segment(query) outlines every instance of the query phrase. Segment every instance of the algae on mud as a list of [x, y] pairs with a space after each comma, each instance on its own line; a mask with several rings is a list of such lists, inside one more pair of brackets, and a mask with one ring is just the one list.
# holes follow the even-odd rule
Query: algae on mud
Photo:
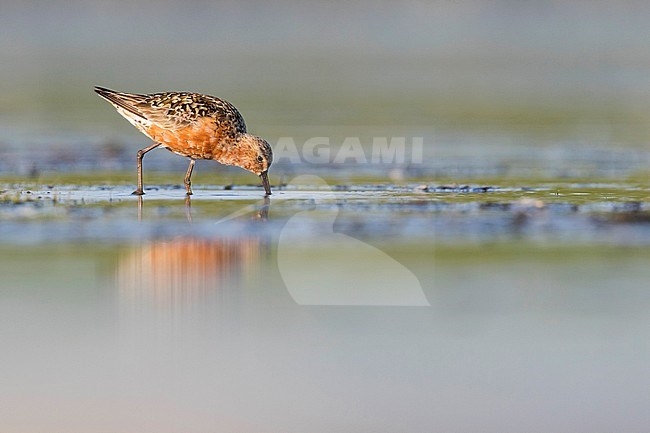
[[[11, 243], [102, 241], [107, 243], [147, 239], [162, 233], [169, 235], [175, 232], [205, 237], [229, 235], [233, 222], [214, 224], [234, 215], [241, 226], [236, 230], [277, 231], [294, 213], [310, 210], [310, 219], [314, 224], [332, 213], [336, 214], [335, 228], [349, 234], [377, 243], [387, 238], [404, 245], [424, 239], [431, 245], [494, 242], [586, 244], [650, 245], [650, 233], [644, 217], [650, 210], [650, 189], [637, 180], [601, 183], [580, 183], [565, 180], [523, 184], [514, 181], [493, 179], [491, 184], [447, 185], [430, 182], [426, 184], [337, 184], [332, 191], [316, 188], [312, 185], [290, 185], [278, 187], [268, 204], [270, 218], [264, 227], [245, 222], [263, 203], [260, 187], [242, 185], [228, 186], [195, 184], [195, 195], [187, 199], [180, 185], [150, 185], [146, 195], [139, 199], [130, 194], [131, 185], [84, 186], [76, 184], [1, 184], [0, 213], [4, 222], [3, 241]], [[318, 241], [320, 234], [316, 227], [305, 227], [305, 236]], [[80, 221], [85, 231], [76, 230]]]

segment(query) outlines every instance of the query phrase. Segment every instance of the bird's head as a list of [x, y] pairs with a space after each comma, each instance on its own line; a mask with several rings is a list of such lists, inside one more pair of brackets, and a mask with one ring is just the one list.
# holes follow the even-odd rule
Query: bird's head
[[273, 154], [270, 144], [265, 140], [259, 137], [248, 134], [243, 134], [237, 142], [241, 152], [240, 163], [241, 167], [259, 176], [261, 179], [267, 195], [271, 195], [271, 190], [268, 178], [268, 170], [272, 163], [273, 159]]

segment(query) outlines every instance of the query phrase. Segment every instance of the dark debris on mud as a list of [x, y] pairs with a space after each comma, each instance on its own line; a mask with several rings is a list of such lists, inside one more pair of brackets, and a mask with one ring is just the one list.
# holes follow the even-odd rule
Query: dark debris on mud
[[[190, 234], [201, 237], [238, 236], [244, 233], [263, 233], [267, 236], [276, 236], [289, 219], [301, 212], [307, 212], [304, 236], [318, 239], [321, 234], [320, 222], [334, 218], [337, 231], [369, 240], [439, 243], [517, 241], [546, 242], [610, 243], [628, 245], [650, 245], [650, 200], [630, 200], [623, 191], [616, 197], [616, 190], [585, 192], [585, 186], [565, 187], [558, 194], [548, 185], [507, 187], [452, 185], [341, 185], [327, 189], [288, 185], [275, 191], [268, 203], [263, 226], [252, 216], [261, 205], [263, 196], [256, 185], [197, 186], [191, 199], [187, 199], [178, 185], [149, 185], [146, 196], [139, 198], [131, 196], [131, 186], [109, 185], [89, 186], [67, 185], [25, 189], [11, 185], [0, 186], [0, 242], [17, 243], [81, 241], [126, 242], [137, 239]], [[637, 195], [647, 193], [634, 190]]]

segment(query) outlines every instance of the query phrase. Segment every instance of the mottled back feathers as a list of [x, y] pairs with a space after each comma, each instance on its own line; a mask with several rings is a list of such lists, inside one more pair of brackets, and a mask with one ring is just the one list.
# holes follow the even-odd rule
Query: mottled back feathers
[[117, 107], [119, 112], [127, 117], [120, 109], [124, 110], [130, 115], [138, 117], [159, 127], [168, 130], [173, 130], [185, 128], [205, 117], [213, 118], [219, 128], [232, 129], [232, 135], [236, 135], [246, 133], [246, 126], [243, 118], [237, 109], [227, 101], [212, 96], [187, 92], [168, 92], [149, 94], [134, 94], [118, 92], [96, 86], [94, 91]]

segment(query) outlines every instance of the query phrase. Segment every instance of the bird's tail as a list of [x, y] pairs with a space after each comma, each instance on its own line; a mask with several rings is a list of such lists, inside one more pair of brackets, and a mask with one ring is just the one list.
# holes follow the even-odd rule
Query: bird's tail
[[100, 96], [118, 108], [122, 108], [130, 113], [143, 119], [146, 119], [145, 115], [140, 111], [138, 110], [137, 105], [142, 102], [143, 95], [125, 93], [114, 91], [110, 89], [98, 86], [94, 86], [94, 91]]

